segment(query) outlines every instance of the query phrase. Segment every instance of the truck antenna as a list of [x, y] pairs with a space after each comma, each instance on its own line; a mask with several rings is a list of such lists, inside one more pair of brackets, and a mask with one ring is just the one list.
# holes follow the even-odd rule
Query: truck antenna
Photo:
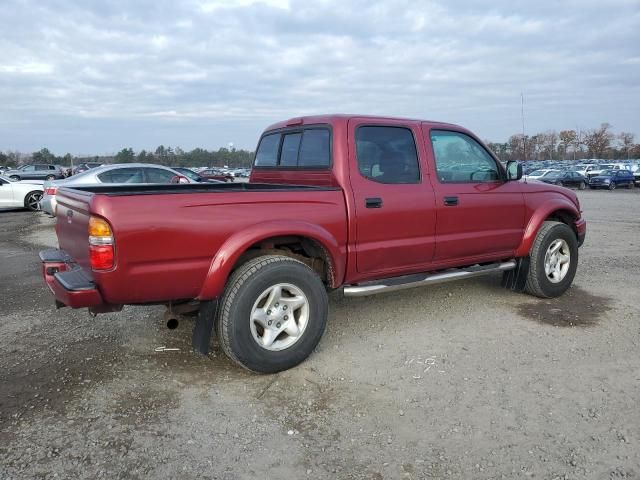
[[[524, 111], [524, 96], [522, 91], [521, 93], [521, 113], [522, 129], [523, 151], [525, 170], [526, 170], [527, 161], [526, 146], [525, 128]], [[526, 184], [527, 179], [526, 174], [524, 178]]]

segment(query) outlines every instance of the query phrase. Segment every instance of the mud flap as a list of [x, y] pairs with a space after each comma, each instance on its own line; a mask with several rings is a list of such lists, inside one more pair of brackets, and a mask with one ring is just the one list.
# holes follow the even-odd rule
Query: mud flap
[[204, 355], [208, 354], [209, 348], [210, 340], [213, 333], [213, 329], [218, 307], [218, 299], [210, 301], [205, 301], [201, 302], [194, 326], [192, 337], [192, 347], [198, 352]]
[[516, 268], [503, 273], [502, 284], [503, 287], [516, 292], [523, 292], [525, 288], [530, 262], [529, 256], [516, 259]]

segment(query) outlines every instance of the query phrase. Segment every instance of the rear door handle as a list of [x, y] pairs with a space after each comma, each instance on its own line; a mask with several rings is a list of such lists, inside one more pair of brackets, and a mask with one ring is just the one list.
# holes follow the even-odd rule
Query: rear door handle
[[458, 204], [458, 197], [456, 196], [445, 196], [444, 199], [444, 205], [447, 206], [457, 206]]
[[366, 198], [365, 200], [366, 208], [380, 208], [382, 207], [383, 203], [382, 199], [378, 197], [373, 197], [375, 198]]

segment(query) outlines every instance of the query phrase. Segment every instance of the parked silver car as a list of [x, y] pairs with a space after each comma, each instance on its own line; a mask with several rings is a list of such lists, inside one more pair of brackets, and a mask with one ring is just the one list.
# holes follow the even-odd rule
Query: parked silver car
[[62, 186], [101, 184], [157, 184], [180, 183], [196, 183], [185, 176], [170, 168], [154, 164], [128, 163], [126, 164], [113, 164], [91, 169], [84, 172], [62, 180], [45, 181], [44, 186], [44, 195], [40, 202], [41, 209], [48, 214], [55, 216], [57, 202], [56, 197], [57, 189]]
[[5, 172], [4, 175], [15, 181], [26, 180], [44, 180], [65, 179], [65, 170], [61, 165], [41, 164], [27, 164], [14, 169], [10, 169]]

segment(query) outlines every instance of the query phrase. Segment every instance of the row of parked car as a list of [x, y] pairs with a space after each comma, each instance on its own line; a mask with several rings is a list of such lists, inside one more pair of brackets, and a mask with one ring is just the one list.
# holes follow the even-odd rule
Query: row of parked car
[[618, 163], [614, 164], [590, 164], [582, 165], [578, 164], [568, 168], [561, 164], [559, 168], [541, 168], [530, 171], [525, 176], [525, 178], [568, 187], [574, 187], [580, 189], [584, 189], [588, 187], [592, 189], [603, 188], [613, 190], [619, 187], [633, 188], [635, 184], [640, 185], [640, 165], [628, 163]]
[[[24, 166], [19, 169], [5, 171], [0, 177], [0, 207], [23, 207], [33, 210], [41, 210], [55, 216], [57, 191], [61, 186], [74, 185], [101, 184], [122, 184], [145, 183], [153, 184], [182, 183], [221, 183], [233, 181], [233, 177], [215, 169], [203, 169], [198, 173], [193, 170], [181, 167], [171, 168], [153, 164], [132, 163], [95, 166], [91, 165], [86, 169], [70, 177], [65, 177], [58, 169], [26, 168], [39, 166], [37, 165]], [[45, 172], [45, 175], [40, 174], [36, 176], [35, 172]]]

